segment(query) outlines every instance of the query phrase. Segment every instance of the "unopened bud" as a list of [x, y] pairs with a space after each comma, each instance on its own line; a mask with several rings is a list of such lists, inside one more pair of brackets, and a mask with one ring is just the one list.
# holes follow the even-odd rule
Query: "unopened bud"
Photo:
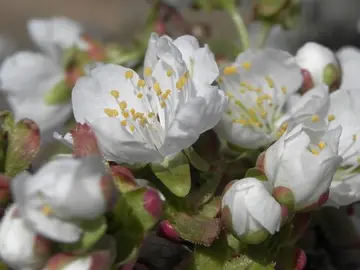
[[161, 195], [158, 191], [153, 188], [148, 187], [144, 195], [144, 208], [155, 218], [159, 220], [163, 213], [163, 209], [164, 201], [161, 196]]
[[[296, 56], [296, 60], [299, 66], [310, 74], [311, 80], [314, 87], [324, 84], [328, 85], [331, 92], [332, 91], [337, 90], [340, 85], [341, 81], [341, 68], [338, 60], [335, 54], [329, 49], [319, 44], [312, 42], [308, 42], [302, 47], [298, 50]], [[311, 87], [310, 80], [308, 74], [303, 71], [304, 79], [304, 87], [303, 91], [308, 91]]]
[[180, 242], [182, 241], [182, 239], [179, 234], [173, 227], [168, 220], [162, 220], [160, 224], [158, 230], [158, 234], [168, 239], [173, 241]]
[[134, 176], [131, 171], [127, 168], [119, 165], [112, 165], [111, 168], [113, 179], [117, 188], [122, 192], [126, 192], [137, 188], [139, 184], [137, 184]]

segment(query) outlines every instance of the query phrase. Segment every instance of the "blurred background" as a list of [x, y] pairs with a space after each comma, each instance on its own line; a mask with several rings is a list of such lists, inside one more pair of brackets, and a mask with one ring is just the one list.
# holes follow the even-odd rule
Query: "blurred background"
[[[50, 1], [44, 0], [0, 0], [0, 33], [4, 34], [15, 39], [19, 46], [24, 47], [32, 46], [27, 36], [26, 21], [33, 17], [48, 17], [58, 15], [67, 16], [83, 24], [95, 33], [99, 33], [105, 39], [126, 43], [136, 32], [140, 31], [144, 24], [151, 0], [54, 0]], [[357, 32], [357, 27], [360, 16], [360, 0], [303, 0], [303, 10], [299, 27], [290, 35], [290, 50], [294, 50], [307, 40], [317, 41], [334, 49], [347, 44], [360, 45], [360, 36]], [[206, 23], [211, 26], [212, 38], [220, 39], [224, 38], [231, 39], [235, 34], [235, 30], [229, 17], [223, 12], [216, 11], [209, 13], [188, 10], [184, 10], [185, 19], [192, 23]], [[247, 1], [242, 0], [245, 6]]]

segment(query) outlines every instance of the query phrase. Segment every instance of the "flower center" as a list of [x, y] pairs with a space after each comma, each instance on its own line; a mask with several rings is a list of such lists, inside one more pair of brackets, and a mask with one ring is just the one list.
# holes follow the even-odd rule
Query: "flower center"
[[[159, 82], [154, 81], [149, 89], [146, 84], [145, 80], [139, 79], [136, 84], [133, 82], [134, 72], [131, 70], [125, 71], [124, 77], [131, 82], [133, 93], [128, 93], [124, 94], [124, 99], [118, 89], [112, 89], [108, 92], [115, 100], [119, 108], [105, 108], [104, 113], [109, 117], [119, 118], [120, 124], [138, 140], [146, 142], [149, 148], [156, 150], [160, 149], [164, 141], [165, 133], [170, 123], [171, 119], [175, 116], [177, 104], [179, 100], [183, 101], [189, 99], [188, 91], [182, 91], [188, 87], [189, 72], [186, 72], [175, 81], [174, 71], [170, 68], [164, 71], [166, 77], [170, 80], [170, 84], [165, 85], [170, 87], [164, 90], [161, 86]], [[152, 75], [152, 69], [147, 67], [144, 72], [146, 77]]]
[[[274, 97], [280, 94], [285, 96], [287, 93], [287, 88], [284, 86], [277, 88], [273, 79], [268, 75], [252, 84], [245, 80], [240, 79], [240, 83], [236, 81], [236, 76], [240, 76], [237, 66], [228, 66], [223, 71], [224, 78], [220, 78], [219, 83], [224, 83], [226, 93], [229, 99], [230, 105], [227, 113], [231, 118], [234, 124], [238, 124], [246, 127], [250, 127], [256, 131], [268, 134], [273, 134], [275, 131], [275, 122], [281, 115], [281, 110], [285, 102], [277, 102]], [[252, 66], [252, 62], [245, 62], [240, 65], [246, 70], [250, 70]], [[282, 124], [284, 125], [278, 130], [276, 135], [281, 135], [286, 129], [286, 124]], [[260, 84], [261, 79], [265, 83]], [[286, 100], [283, 97], [282, 100]]]

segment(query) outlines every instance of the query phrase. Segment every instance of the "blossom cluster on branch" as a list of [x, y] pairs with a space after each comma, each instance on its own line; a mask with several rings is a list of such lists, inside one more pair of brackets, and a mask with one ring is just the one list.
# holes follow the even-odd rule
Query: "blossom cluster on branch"
[[[184, 263], [186, 269], [273, 269], [277, 266], [287, 269], [304, 269], [307, 255], [296, 244], [309, 224], [312, 213], [326, 206], [336, 207], [349, 205], [360, 200], [360, 91], [357, 85], [357, 65], [360, 53], [355, 48], [344, 48], [336, 54], [319, 44], [308, 42], [293, 55], [281, 49], [249, 47], [246, 27], [235, 9], [235, 1], [212, 1], [213, 6], [227, 10], [237, 25], [243, 48], [233, 59], [220, 60], [210, 46], [188, 34], [177, 37], [146, 31], [146, 38], [131, 53], [117, 45], [95, 40], [87, 35], [80, 24], [64, 17], [29, 20], [28, 25], [29, 36], [38, 47], [40, 52], [20, 51], [5, 58], [0, 67], [0, 87], [9, 105], [9, 111], [0, 111], [0, 258], [4, 264], [13, 269], [49, 270], [66, 269], [134, 269], [145, 239], [151, 231], [191, 249], [191, 259]], [[275, 5], [260, 0], [254, 10], [256, 18], [289, 29], [296, 2], [284, 0]], [[42, 150], [52, 143], [66, 147], [47, 158], [41, 166], [35, 166]], [[73, 116], [71, 128], [64, 124]], [[160, 25], [155, 17], [155, 30]], [[200, 8], [206, 2], [198, 1]]]

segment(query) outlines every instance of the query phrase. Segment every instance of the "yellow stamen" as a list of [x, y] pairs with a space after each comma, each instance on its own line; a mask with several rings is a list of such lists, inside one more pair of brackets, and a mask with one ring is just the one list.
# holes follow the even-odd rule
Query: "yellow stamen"
[[284, 85], [283, 87], [282, 85], [281, 90], [283, 93], [284, 94], [288, 93], [287, 92], [287, 89]]
[[166, 103], [163, 101], [161, 101], [160, 104], [161, 108], [165, 108], [166, 107]]
[[135, 126], [133, 125], [130, 126], [130, 130], [132, 133], [135, 129]]
[[319, 120], [319, 116], [315, 114], [314, 114], [311, 119], [312, 122], [318, 122]]
[[236, 66], [229, 66], [225, 68], [223, 72], [225, 75], [231, 75], [237, 73], [237, 69]]
[[247, 61], [243, 63], [242, 66], [244, 69], [248, 70], [252, 67], [252, 63]]
[[153, 87], [157, 95], [160, 95], [162, 92], [161, 88], [159, 83], [155, 82], [157, 83], [154, 83]]
[[127, 70], [125, 73], [125, 78], [128, 79], [132, 79], [133, 78], [134, 72], [131, 70]]
[[155, 113], [153, 112], [149, 112], [148, 115], [149, 118], [151, 118], [155, 116]]
[[127, 124], [127, 120], [122, 120], [121, 123], [122, 126], [126, 126]]
[[142, 93], [138, 93], [137, 96], [137, 98], [141, 99], [143, 96], [143, 94]]
[[321, 150], [325, 148], [326, 147], [326, 143], [322, 141], [318, 143], [319, 150], [320, 148]]
[[353, 137], [353, 141], [356, 141], [357, 139], [357, 135], [355, 134], [354, 133], [352, 139]]
[[119, 98], [119, 92], [116, 90], [111, 90], [110, 93], [113, 97], [118, 98]]
[[115, 117], [119, 115], [119, 112], [115, 109], [105, 108], [104, 111], [104, 113], [108, 115], [110, 117]]
[[267, 76], [266, 75], [265, 79], [267, 83], [270, 88], [274, 88], [274, 82], [271, 77]]
[[319, 151], [318, 151], [314, 149], [310, 149], [310, 152], [315, 155], [319, 155]]
[[129, 113], [125, 111], [123, 112], [122, 113], [122, 114], [124, 118], [128, 118], [129, 117]]
[[329, 114], [331, 115], [328, 115], [328, 121], [332, 121], [335, 120], [335, 116], [333, 114]]
[[173, 73], [172, 70], [169, 69], [167, 72], [167, 76], [170, 77], [171, 77]]
[[48, 216], [52, 214], [53, 212], [53, 210], [51, 206], [47, 204], [46, 204], [42, 206], [41, 211], [44, 215]]
[[144, 72], [145, 76], [151, 76], [152, 74], [152, 68], [150, 67], [145, 67]]
[[145, 87], [146, 84], [144, 80], [140, 79], [139, 78], [138, 85], [137, 83], [138, 87]]
[[125, 110], [127, 107], [127, 103], [125, 101], [121, 101], [119, 104], [119, 106], [121, 110]]

